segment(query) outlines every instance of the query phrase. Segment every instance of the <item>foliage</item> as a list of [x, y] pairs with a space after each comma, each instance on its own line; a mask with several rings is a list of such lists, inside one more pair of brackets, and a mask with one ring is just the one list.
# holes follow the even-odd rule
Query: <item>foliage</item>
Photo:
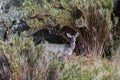
[[[117, 56], [115, 55], [109, 60], [101, 58], [102, 53], [103, 54], [106, 44], [109, 44], [109, 36], [112, 25], [110, 19], [110, 13], [111, 15], [113, 1], [111, 0], [25, 0], [21, 6], [17, 7], [16, 11], [22, 11], [26, 13], [28, 15], [24, 17], [28, 17], [34, 14], [44, 14], [46, 13], [50, 14], [50, 17], [45, 17], [43, 21], [39, 21], [38, 19], [33, 19], [27, 20], [27, 22], [32, 28], [32, 29], [28, 31], [23, 33], [21, 37], [16, 36], [18, 35], [10, 36], [11, 38], [10, 40], [6, 42], [0, 41], [0, 49], [1, 51], [10, 55], [10, 62], [11, 66], [10, 66], [13, 72], [13, 77], [14, 75], [15, 80], [63, 80], [119, 80], [120, 78], [120, 68], [119, 53]], [[88, 31], [88, 33], [84, 32], [84, 35], [79, 36], [78, 42], [84, 43], [82, 44], [86, 47], [84, 47], [85, 54], [91, 54], [96, 55], [89, 58], [87, 57], [75, 56], [73, 55], [68, 57], [68, 60], [65, 62], [58, 60], [58, 59], [57, 55], [51, 54], [47, 54], [42, 51], [43, 50], [41, 46], [42, 45], [34, 46], [34, 44], [31, 38], [26, 37], [28, 34], [38, 29], [43, 27], [45, 23], [48, 23], [53, 25], [57, 23], [60, 23], [61, 28], [65, 25], [69, 26], [73, 29], [78, 30], [76, 27], [76, 23], [81, 24], [81, 23], [87, 25]], [[82, 13], [81, 17], [77, 19], [75, 18], [74, 17], [74, 10], [76, 7], [82, 11]]]

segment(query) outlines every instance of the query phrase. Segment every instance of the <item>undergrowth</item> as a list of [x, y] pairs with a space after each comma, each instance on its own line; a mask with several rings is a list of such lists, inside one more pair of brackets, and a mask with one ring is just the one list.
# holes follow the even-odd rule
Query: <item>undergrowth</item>
[[[26, 32], [22, 33], [22, 36], [18, 37], [17, 35], [11, 36], [10, 40], [6, 42], [0, 41], [0, 50], [1, 52], [9, 54], [10, 62], [10, 66], [13, 72], [13, 77], [14, 75], [15, 80], [119, 80], [120, 78], [120, 63], [119, 59], [120, 59], [119, 55], [119, 51], [118, 50], [118, 54], [113, 55], [111, 59], [109, 60], [105, 58], [102, 58], [98, 56], [88, 57], [75, 56], [73, 55], [68, 57], [67, 61], [64, 62], [59, 60], [57, 55], [44, 53], [43, 49], [42, 49], [41, 45], [36, 46], [35, 47], [31, 37], [26, 37], [28, 34], [38, 29], [43, 27], [44, 23], [43, 22], [36, 19], [31, 19], [33, 20], [28, 20], [27, 22], [32, 29]], [[94, 36], [93, 32], [86, 33], [89, 37], [89, 42], [87, 39], [86, 42], [88, 41], [87, 45], [85, 44], [87, 46], [86, 51], [88, 50], [88, 54], [95, 54], [93, 55], [99, 54], [103, 54], [103, 51], [106, 44], [109, 36], [109, 32], [112, 26], [110, 19], [110, 13], [111, 15], [113, 1], [111, 0], [25, 0], [25, 1], [22, 6], [21, 5], [18, 9], [19, 11], [22, 10], [26, 12], [27, 16], [31, 16], [34, 14], [41, 14], [48, 13], [53, 17], [43, 19], [45, 23], [55, 24], [56, 22], [60, 23], [60, 26], [67, 25], [68, 25], [69, 22], [71, 18], [71, 13], [73, 6], [76, 6], [87, 14], [85, 15], [86, 19], [82, 18], [73, 21], [87, 25], [92, 32], [91, 25], [95, 27], [99, 33], [97, 35], [97, 39], [94, 43], [93, 41], [92, 43]], [[57, 8], [56, 9], [54, 5], [59, 6], [61, 6], [67, 10], [62, 10]]]

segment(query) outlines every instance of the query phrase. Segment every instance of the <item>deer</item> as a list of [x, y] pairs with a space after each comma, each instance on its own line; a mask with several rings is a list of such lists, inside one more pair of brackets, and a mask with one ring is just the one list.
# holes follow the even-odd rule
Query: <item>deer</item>
[[79, 35], [79, 32], [78, 32], [74, 35], [69, 34], [71, 33], [66, 33], [67, 37], [71, 38], [70, 39], [70, 42], [66, 44], [58, 44], [46, 43], [42, 43], [43, 51], [48, 53], [52, 52], [53, 53], [59, 53], [59, 55], [60, 53], [59, 58], [63, 58], [61, 59], [66, 60], [67, 56], [72, 55], [74, 49], [76, 44], [75, 45], [76, 39]]

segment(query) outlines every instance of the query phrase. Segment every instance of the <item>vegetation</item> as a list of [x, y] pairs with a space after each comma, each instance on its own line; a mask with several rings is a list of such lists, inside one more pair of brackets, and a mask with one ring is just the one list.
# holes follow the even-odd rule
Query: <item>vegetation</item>
[[[113, 0], [25, 0], [20, 7], [17, 7], [17, 11], [22, 11], [26, 13], [25, 18], [27, 18], [30, 16], [34, 16], [34, 14], [40, 14], [43, 19], [41, 20], [35, 18], [27, 20], [26, 19], [27, 23], [31, 28], [31, 29], [27, 31], [22, 33], [20, 37], [16, 35], [14, 35], [10, 36], [10, 40], [6, 42], [0, 41], [0, 51], [9, 55], [10, 55], [10, 68], [12, 69], [15, 80], [119, 80], [120, 78], [120, 54], [119, 49], [117, 44], [119, 44], [119, 39], [117, 40], [112, 41], [109, 37], [111, 34], [112, 28], [113, 26], [111, 20], [111, 15], [113, 4]], [[53, 54], [48, 54], [44, 52], [42, 47], [40, 44], [36, 46], [34, 46], [33, 39], [32, 37], [25, 37], [32, 32], [36, 31], [36, 30], [44, 28], [44, 25], [48, 23], [54, 25], [58, 23], [60, 24], [60, 29], [64, 26], [69, 26], [76, 31], [77, 31], [81, 32], [76, 27], [76, 22], [79, 26], [80, 25], [82, 24], [87, 26], [87, 32], [83, 32], [84, 35], [80, 35], [77, 40], [78, 43], [83, 45], [85, 46], [81, 48], [84, 49], [84, 55], [86, 56], [82, 56], [78, 55], [79, 56], [73, 55], [69, 56], [67, 60], [63, 61], [59, 60], [57, 55]], [[80, 11], [78, 12], [82, 14], [76, 16], [76, 11]], [[46, 17], [45, 14], [49, 14], [50, 16], [51, 17]], [[105, 57], [107, 56], [108, 58]]]

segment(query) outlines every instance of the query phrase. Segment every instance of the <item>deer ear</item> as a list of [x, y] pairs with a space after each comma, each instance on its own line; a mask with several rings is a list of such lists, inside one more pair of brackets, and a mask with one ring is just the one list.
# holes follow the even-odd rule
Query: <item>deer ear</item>
[[70, 33], [66, 33], [67, 37], [71, 38], [72, 37]]
[[79, 36], [79, 32], [78, 31], [75, 35], [77, 38]]

